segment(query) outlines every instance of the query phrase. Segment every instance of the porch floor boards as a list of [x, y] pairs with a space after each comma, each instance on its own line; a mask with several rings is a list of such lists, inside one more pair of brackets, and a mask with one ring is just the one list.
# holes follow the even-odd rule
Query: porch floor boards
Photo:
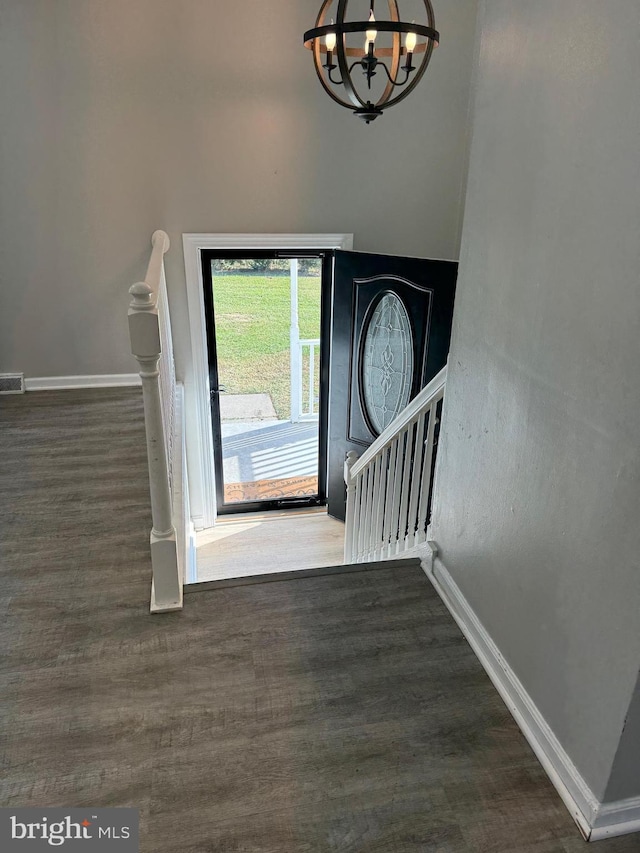
[[[152, 617], [148, 615], [150, 570], [148, 543], [150, 517], [140, 389], [101, 390], [42, 393], [0, 399], [0, 505], [3, 548], [0, 570], [0, 683], [3, 743], [0, 800], [2, 806], [132, 806], [141, 809], [141, 853], [548, 853], [586, 853], [588, 848], [481, 667], [423, 573], [414, 566], [235, 587], [188, 595], [184, 612]], [[637, 835], [597, 843], [598, 853], [638, 853]]]
[[222, 422], [222, 447], [224, 479], [227, 484], [246, 483], [269, 480], [282, 480], [288, 478], [318, 477], [318, 422], [306, 421], [295, 423], [288, 421], [256, 421], [243, 422]]

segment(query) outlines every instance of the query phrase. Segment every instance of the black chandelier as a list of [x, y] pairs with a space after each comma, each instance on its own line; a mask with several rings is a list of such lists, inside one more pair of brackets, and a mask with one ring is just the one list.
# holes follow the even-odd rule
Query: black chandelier
[[[315, 27], [304, 34], [304, 45], [313, 51], [316, 72], [325, 90], [334, 101], [350, 109], [368, 124], [382, 114], [383, 110], [403, 100], [414, 89], [426, 70], [434, 48], [439, 43], [439, 34], [436, 30], [433, 9], [430, 0], [422, 0], [426, 13], [426, 24], [401, 22], [397, 0], [387, 0], [389, 20], [377, 20], [375, 16], [375, 0], [371, 0], [369, 18], [365, 21], [347, 21], [348, 0], [324, 0], [316, 21]], [[372, 78], [382, 71], [377, 82]], [[364, 44], [356, 43], [361, 41], [362, 33], [365, 37]]]

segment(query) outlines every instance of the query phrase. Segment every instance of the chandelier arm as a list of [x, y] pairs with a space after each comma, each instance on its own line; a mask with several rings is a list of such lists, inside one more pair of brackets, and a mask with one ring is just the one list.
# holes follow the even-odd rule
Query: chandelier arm
[[385, 108], [387, 108], [400, 102], [412, 92], [425, 73], [434, 49], [433, 42], [430, 42], [423, 58], [421, 65], [417, 66], [415, 75], [412, 79], [410, 85], [386, 103]]
[[323, 66], [316, 64], [315, 68], [317, 76], [323, 88], [330, 98], [340, 105], [350, 109], [352, 108], [352, 103], [337, 95], [336, 93], [327, 82], [321, 70]]
[[395, 81], [386, 65], [383, 61], [378, 61], [378, 65], [383, 67], [390, 83], [394, 87], [400, 87], [404, 86], [409, 81], [410, 71], [405, 71], [405, 78], [402, 82], [398, 82], [396, 77]]
[[[333, 68], [327, 68], [327, 78], [335, 85], [344, 85], [344, 81], [342, 79], [336, 80], [334, 80], [332, 74]], [[326, 69], [326, 66], [322, 66], [325, 67]]]

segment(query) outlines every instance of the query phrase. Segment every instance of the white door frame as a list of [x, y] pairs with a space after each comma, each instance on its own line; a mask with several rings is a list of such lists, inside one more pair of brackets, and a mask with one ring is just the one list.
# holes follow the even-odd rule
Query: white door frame
[[184, 377], [187, 460], [192, 520], [197, 531], [214, 526], [216, 515], [216, 501], [208, 358], [204, 307], [201, 251], [208, 249], [245, 249], [249, 251], [263, 249], [308, 249], [327, 250], [334, 249], [353, 250], [353, 234], [183, 234], [183, 244], [191, 345], [191, 368]]

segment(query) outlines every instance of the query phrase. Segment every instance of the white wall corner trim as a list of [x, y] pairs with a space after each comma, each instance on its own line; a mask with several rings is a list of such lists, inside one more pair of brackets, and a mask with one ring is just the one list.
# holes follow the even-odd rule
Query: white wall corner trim
[[428, 542], [421, 559], [423, 569], [459, 626], [543, 767], [583, 835], [589, 841], [640, 831], [640, 798], [612, 803], [600, 803], [588, 786], [516, 675], [474, 612], [439, 556], [436, 542]]
[[213, 444], [211, 427], [209, 373], [204, 307], [201, 251], [208, 249], [245, 249], [249, 251], [259, 249], [306, 249], [319, 250], [338, 249], [349, 250], [353, 248], [353, 234], [183, 234], [183, 243], [192, 362], [184, 377], [188, 470], [192, 518], [196, 531], [208, 528], [215, 524], [216, 508]]
[[67, 390], [74, 389], [141, 386], [141, 380], [139, 374], [109, 374], [89, 375], [25, 378], [25, 390], [30, 391], [55, 390]]

